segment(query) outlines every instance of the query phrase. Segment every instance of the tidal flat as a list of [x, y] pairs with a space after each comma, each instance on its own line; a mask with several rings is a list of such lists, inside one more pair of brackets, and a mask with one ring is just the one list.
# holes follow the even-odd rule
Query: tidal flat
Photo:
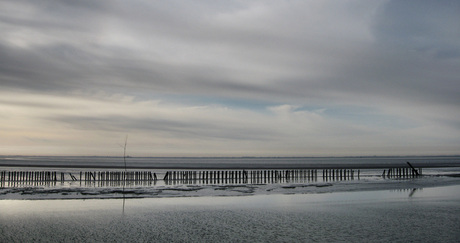
[[58, 200], [0, 200], [0, 238], [2, 242], [79, 242], [84, 241], [103, 242], [279, 242], [458, 242], [460, 235], [460, 185], [410, 190], [386, 190], [287, 195], [283, 194], [246, 196], [124, 199]]
[[[458, 242], [460, 235], [460, 171], [457, 158], [449, 159], [451, 167], [424, 167], [422, 176], [388, 176], [387, 164], [382, 164], [379, 168], [361, 169], [360, 173], [332, 176], [319, 172], [312, 176], [301, 172], [297, 178], [285, 177], [278, 181], [252, 177], [248, 169], [249, 181], [237, 180], [228, 181], [218, 177], [211, 180], [162, 180], [117, 183], [82, 179], [75, 181], [69, 178], [71, 172], [75, 176], [82, 168], [46, 168], [66, 175], [66, 180], [41, 182], [22, 180], [4, 180], [0, 187], [0, 242], [238, 242]], [[5, 171], [44, 171], [34, 162], [34, 167], [1, 167]], [[159, 179], [166, 175], [167, 170], [155, 169]], [[376, 163], [381, 159], [368, 158], [361, 164]], [[419, 165], [433, 157], [416, 159], [414, 164]], [[338, 164], [342, 159], [328, 159]], [[188, 163], [182, 158], [177, 164]], [[282, 164], [278, 158], [274, 165]], [[95, 169], [89, 169], [82, 172], [89, 172]]]

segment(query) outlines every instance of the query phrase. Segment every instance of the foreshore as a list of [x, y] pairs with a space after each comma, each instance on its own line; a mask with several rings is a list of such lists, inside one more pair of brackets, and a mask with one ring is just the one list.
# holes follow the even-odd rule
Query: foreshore
[[4, 184], [0, 189], [0, 200], [10, 200], [14, 199], [27, 200], [60, 199], [97, 199], [120, 198], [150, 198], [205, 197], [271, 195], [296, 194], [314, 194], [344, 192], [363, 191], [406, 190], [414, 191], [426, 188], [460, 185], [460, 179], [456, 173], [456, 176], [446, 175], [435, 175], [410, 178], [385, 178], [378, 176], [365, 176], [353, 179], [343, 180], [315, 178], [302, 180], [286, 180], [282, 182], [274, 182], [244, 183], [240, 182], [232, 183], [194, 182], [183, 182], [179, 181], [168, 183], [164, 181], [134, 182], [92, 182], [88, 181], [78, 182], [26, 184]]
[[[459, 185], [409, 189], [417, 184], [412, 184], [405, 189], [389, 189], [381, 190], [337, 191], [333, 193], [293, 194], [289, 188], [280, 188], [285, 192], [276, 194], [248, 196], [197, 197], [129, 198], [82, 200], [21, 200], [0, 200], [2, 211], [0, 215], [0, 240], [6, 242], [29, 242], [39, 240], [49, 242], [80, 242], [84, 241], [103, 242], [294, 242], [458, 242], [458, 220], [460, 209]], [[333, 186], [320, 188], [333, 188]]]

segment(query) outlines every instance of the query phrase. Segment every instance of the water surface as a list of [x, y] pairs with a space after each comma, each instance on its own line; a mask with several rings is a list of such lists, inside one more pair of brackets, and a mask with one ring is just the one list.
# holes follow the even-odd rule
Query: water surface
[[458, 242], [460, 235], [460, 185], [450, 186], [418, 189], [324, 193], [312, 194], [280, 195], [265, 195], [229, 197], [146, 198], [142, 199], [48, 200], [0, 200], [0, 242], [29, 242], [33, 241], [74, 242], [88, 241], [99, 242], [270, 242]]

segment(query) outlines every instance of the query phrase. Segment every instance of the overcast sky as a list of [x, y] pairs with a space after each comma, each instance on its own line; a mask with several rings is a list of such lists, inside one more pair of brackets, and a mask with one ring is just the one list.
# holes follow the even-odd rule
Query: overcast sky
[[429, 0], [397, 1], [339, 1], [317, 0], [236, 1], [64, 0], [2, 0], [0, 6], [0, 155], [123, 155], [121, 146], [128, 135], [128, 154], [132, 156], [313, 156], [368, 155], [441, 155], [460, 154], [460, 1], [435, 1]]

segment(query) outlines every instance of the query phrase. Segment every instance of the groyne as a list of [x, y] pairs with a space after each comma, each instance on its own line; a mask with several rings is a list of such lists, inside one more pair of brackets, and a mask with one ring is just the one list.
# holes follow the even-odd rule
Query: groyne
[[[324, 181], [347, 180], [359, 179], [361, 175], [360, 170], [350, 169], [298, 169], [276, 170], [246, 170], [168, 170], [159, 177], [155, 172], [146, 170], [140, 171], [84, 171], [76, 172], [40, 171], [0, 171], [0, 182], [3, 186], [6, 183], [38, 184], [42, 183], [73, 182], [98, 183], [104, 185], [113, 185], [121, 182], [135, 184], [141, 184], [144, 182], [155, 182], [161, 180], [168, 184], [176, 184], [180, 183], [187, 184], [214, 184], [248, 183], [252, 184], [263, 183], [300, 182], [317, 181], [319, 176]], [[422, 176], [422, 168], [417, 169], [410, 167], [408, 168], [393, 168], [385, 169], [381, 175], [383, 178], [405, 178]]]

